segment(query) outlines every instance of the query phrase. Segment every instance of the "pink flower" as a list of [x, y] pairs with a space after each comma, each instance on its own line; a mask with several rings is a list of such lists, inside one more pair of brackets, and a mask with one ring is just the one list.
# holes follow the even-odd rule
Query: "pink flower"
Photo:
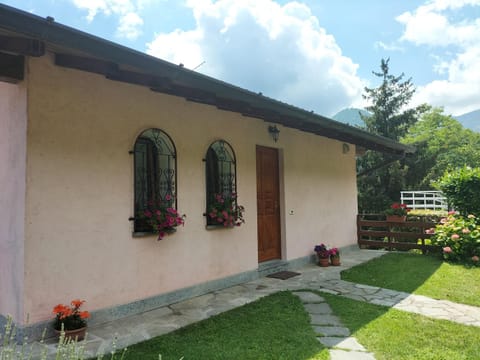
[[165, 200], [167, 201], [170, 201], [172, 198], [170, 194], [168, 194], [165, 196]]
[[151, 218], [153, 214], [152, 215], [151, 211], [147, 210], [145, 210], [144, 215], [149, 218]]
[[457, 213], [454, 211], [450, 211], [449, 210], [448, 215], [454, 215]]
[[452, 251], [453, 250], [449, 247], [444, 247], [443, 250], [444, 253], [451, 253]]
[[425, 230], [425, 233], [428, 234], [435, 234], [435, 228], [432, 228]]
[[166, 234], [164, 231], [160, 231], [159, 233], [158, 240], [160, 240], [167, 235]]
[[462, 233], [465, 234], [471, 233], [470, 232], [470, 230], [466, 228], [464, 228], [463, 230], [462, 228]]
[[451, 239], [455, 241], [459, 239], [461, 237], [457, 234], [453, 234], [451, 237]]
[[474, 262], [478, 262], [480, 260], [479, 256], [476, 256], [476, 255], [472, 257], [472, 261]]
[[228, 212], [224, 210], [223, 212], [222, 210], [222, 215], [224, 219], [228, 219]]

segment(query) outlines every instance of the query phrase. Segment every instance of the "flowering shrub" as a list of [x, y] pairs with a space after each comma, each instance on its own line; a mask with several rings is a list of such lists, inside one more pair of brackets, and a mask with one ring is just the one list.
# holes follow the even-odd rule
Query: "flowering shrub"
[[441, 246], [443, 250], [443, 255], [444, 259], [457, 262], [471, 262], [475, 265], [479, 265], [480, 245], [480, 222], [478, 218], [473, 215], [468, 215], [466, 218], [451, 211], [446, 218], [442, 218], [439, 224], [433, 229], [427, 230], [427, 233], [434, 234], [432, 238], [432, 243]]
[[314, 248], [314, 250], [319, 258], [329, 258], [330, 256], [330, 251], [326, 245], [322, 243], [323, 244], [317, 245]]
[[76, 299], [71, 301], [71, 306], [68, 306], [61, 304], [56, 305], [53, 309], [53, 313], [56, 315], [54, 321], [53, 327], [57, 330], [61, 331], [63, 323], [64, 330], [74, 330], [79, 329], [86, 326], [86, 319], [90, 317], [90, 313], [87, 311], [80, 311], [80, 308], [85, 301], [86, 300], [82, 300]]
[[406, 216], [411, 209], [408, 208], [406, 204], [394, 203], [393, 203], [389, 209], [385, 210], [385, 214], [388, 215]]
[[340, 252], [338, 248], [336, 247], [333, 248], [329, 250], [330, 253], [330, 257], [333, 258], [338, 257], [340, 256]]
[[235, 193], [233, 193], [229, 196], [220, 194], [216, 194], [212, 203], [209, 207], [208, 212], [208, 216], [211, 220], [211, 222], [228, 227], [239, 226], [246, 221], [243, 219], [243, 213], [245, 210], [243, 206], [237, 204], [237, 197]]
[[184, 225], [186, 215], [180, 215], [177, 210], [173, 208], [174, 200], [172, 196], [167, 194], [164, 199], [152, 200], [148, 201], [147, 206], [142, 215], [147, 219], [148, 223], [152, 226], [152, 230], [156, 233], [158, 233], [158, 240], [161, 240], [165, 235], [174, 231], [177, 226]]

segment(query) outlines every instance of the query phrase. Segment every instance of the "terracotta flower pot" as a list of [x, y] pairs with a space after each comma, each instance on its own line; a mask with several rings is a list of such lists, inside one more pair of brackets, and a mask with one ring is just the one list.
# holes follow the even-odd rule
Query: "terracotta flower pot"
[[339, 266], [341, 265], [340, 261], [340, 257], [338, 256], [332, 256], [330, 260], [331, 261], [331, 265], [334, 266]]
[[[84, 339], [86, 334], [87, 327], [86, 326], [81, 328], [72, 330], [64, 330], [65, 334], [65, 340], [71, 340], [76, 341], [74, 340], [80, 341]], [[60, 337], [61, 332], [62, 331], [54, 329], [56, 330], [55, 331]]]
[[329, 258], [319, 258], [318, 261], [318, 265], [322, 267], [328, 267], [329, 265]]

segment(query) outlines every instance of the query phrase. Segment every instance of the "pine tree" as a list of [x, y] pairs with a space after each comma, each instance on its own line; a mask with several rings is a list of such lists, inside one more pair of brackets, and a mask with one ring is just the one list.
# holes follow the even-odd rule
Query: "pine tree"
[[[371, 72], [381, 79], [381, 84], [376, 88], [365, 87], [365, 93], [363, 97], [371, 104], [365, 109], [371, 112], [370, 116], [360, 115], [365, 124], [364, 129], [375, 134], [389, 138], [397, 141], [407, 133], [408, 128], [416, 122], [420, 113], [424, 110], [425, 106], [410, 109], [406, 108], [416, 90], [410, 78], [404, 82], [402, 73], [399, 77], [389, 74], [389, 59], [382, 59], [380, 64], [381, 72]], [[357, 160], [357, 172], [362, 173], [357, 182], [359, 195], [358, 204], [360, 213], [375, 212], [381, 212], [393, 202], [399, 200], [400, 192], [404, 186], [404, 179], [408, 169], [398, 158], [393, 155], [381, 153], [369, 150]]]

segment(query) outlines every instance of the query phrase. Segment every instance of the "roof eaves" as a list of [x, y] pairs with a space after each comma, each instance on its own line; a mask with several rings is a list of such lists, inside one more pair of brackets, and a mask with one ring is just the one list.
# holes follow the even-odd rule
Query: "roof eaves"
[[[352, 143], [370, 149], [394, 153], [406, 153], [416, 151], [413, 147], [401, 144], [390, 139], [384, 138], [291, 105], [207, 76], [149, 55], [92, 35], [8, 6], [0, 3], [0, 27], [6, 30], [37, 39], [71, 51], [75, 53], [82, 53], [114, 63], [136, 68], [153, 75], [170, 79], [178, 84], [240, 102], [247, 102], [250, 106], [280, 114], [281, 116], [293, 119], [287, 126], [302, 130], [308, 127], [306, 131]], [[276, 122], [274, 117], [267, 117], [263, 120], [271, 122]]]

